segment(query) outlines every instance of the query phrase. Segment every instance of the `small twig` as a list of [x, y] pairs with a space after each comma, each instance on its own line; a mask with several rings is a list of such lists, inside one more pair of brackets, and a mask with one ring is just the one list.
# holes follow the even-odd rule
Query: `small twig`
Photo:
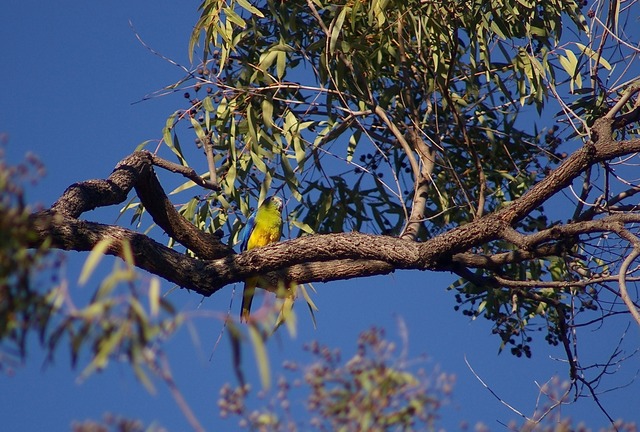
[[[201, 177], [193, 168], [168, 161], [155, 155], [151, 155], [153, 165], [154, 165], [172, 172], [180, 174], [191, 180], [198, 185], [208, 189], [218, 191], [220, 188], [215, 178], [207, 180]], [[215, 176], [215, 164], [213, 167], [213, 175]], [[209, 167], [211, 173], [211, 164]], [[206, 143], [204, 147], [208, 147]]]
[[315, 17], [318, 23], [328, 39], [331, 37], [331, 33], [322, 19], [319, 14], [312, 0], [307, 0], [307, 4], [311, 11], [313, 16]]
[[419, 164], [410, 145], [403, 134], [394, 123], [390, 120], [385, 111], [381, 106], [377, 105], [374, 108], [374, 112], [379, 118], [389, 129], [397, 140], [400, 145], [403, 149], [407, 156], [415, 178], [419, 178], [420, 172]]
[[465, 354], [464, 359], [466, 364], [469, 369], [480, 383], [501, 403], [512, 411], [526, 420], [532, 422], [534, 421], [522, 413], [502, 399], [485, 383], [475, 371], [470, 364]]
[[[558, 321], [559, 337], [563, 345], [567, 359], [570, 369], [570, 378], [573, 385], [575, 385], [576, 381], [580, 378], [578, 374], [578, 360], [573, 354], [569, 340], [567, 336], [568, 330], [563, 308], [560, 303], [555, 309], [558, 317]], [[577, 399], [577, 393], [576, 396]]]
[[578, 380], [584, 384], [587, 388], [592, 396], [593, 400], [610, 422], [616, 431], [619, 429], [616, 427], [614, 419], [613, 419], [602, 405], [592, 385], [583, 378], [578, 376]]
[[210, 175], [209, 182], [215, 189], [213, 190], [219, 190], [220, 188], [217, 180], [217, 176], [215, 163], [213, 151], [213, 144], [211, 140], [211, 131], [205, 137], [205, 141], [203, 144], [205, 152], [209, 170]]
[[221, 341], [223, 335], [227, 327], [227, 322], [231, 319], [231, 312], [236, 289], [235, 283], [233, 286], [228, 309], [225, 317], [223, 325], [213, 346], [209, 360], [211, 362], [213, 358], [215, 352]]
[[145, 48], [153, 54], [157, 56], [171, 64], [178, 67], [188, 74], [191, 72], [186, 67], [179, 64], [173, 60], [161, 54], [155, 50], [145, 43], [135, 28], [131, 20], [129, 20], [129, 25], [134, 34], [136, 38], [142, 45]]
[[205, 430], [196, 417], [173, 378], [170, 369], [169, 364], [165, 356], [161, 352], [159, 358], [155, 365], [155, 371], [164, 381], [167, 385], [176, 403], [193, 429], [198, 432], [204, 432]]
[[576, 197], [578, 201], [572, 219], [575, 220], [579, 220], [583, 209], [585, 204], [587, 203], [587, 199], [592, 188], [591, 181], [592, 170], [590, 166], [585, 171], [582, 184], [582, 191], [579, 197], [574, 193], [573, 186], [570, 186], [570, 190]]
[[569, 394], [571, 390], [571, 387], [567, 388], [564, 394], [559, 398], [555, 398], [551, 395], [544, 392], [542, 387], [536, 382], [539, 389], [539, 395], [543, 394], [551, 400], [555, 399], [554, 403], [545, 410], [541, 415], [537, 416], [536, 424], [538, 424], [547, 416], [556, 409], [556, 408], [564, 403], [565, 399]]
[[626, 90], [615, 105], [609, 111], [603, 118], [610, 119], [614, 119], [616, 115], [624, 106], [629, 100], [633, 96], [640, 91], [640, 83], [636, 82], [627, 88]]

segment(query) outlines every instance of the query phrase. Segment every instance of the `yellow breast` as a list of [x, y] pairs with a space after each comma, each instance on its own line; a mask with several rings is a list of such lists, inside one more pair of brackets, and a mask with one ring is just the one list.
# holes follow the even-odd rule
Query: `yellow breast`
[[279, 241], [280, 234], [279, 230], [265, 230], [256, 228], [252, 234], [247, 244], [247, 249], [249, 250], [256, 247], [260, 247], [265, 246], [271, 243]]

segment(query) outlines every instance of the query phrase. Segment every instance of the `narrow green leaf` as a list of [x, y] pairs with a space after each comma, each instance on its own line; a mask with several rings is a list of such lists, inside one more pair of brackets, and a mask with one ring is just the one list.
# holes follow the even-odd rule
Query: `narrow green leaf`
[[249, 3], [249, 1], [245, 0], [237, 0], [238, 4], [244, 9], [246, 10], [252, 14], [257, 16], [261, 18], [264, 18], [264, 14], [258, 9]]
[[292, 168], [286, 155], [282, 155], [280, 159], [283, 170], [285, 181], [295, 199], [302, 202], [302, 197], [299, 191], [299, 183], [297, 178]]
[[352, 160], [358, 143], [359, 134], [360, 136], [360, 131], [358, 131], [352, 135], [349, 139], [347, 150], [347, 157], [346, 159], [349, 164]]
[[[255, 113], [251, 105], [249, 104], [246, 111], [246, 118], [248, 129], [248, 135], [249, 140], [246, 140], [253, 146], [258, 144], [258, 137], [257, 133]], [[253, 156], [253, 151], [252, 154]]]
[[235, 184], [237, 176], [237, 168], [235, 163], [231, 163], [229, 167], [225, 176], [224, 179], [223, 185], [225, 188], [224, 192], [227, 194], [231, 194], [234, 189], [235, 191]]
[[152, 317], [157, 317], [159, 313], [160, 305], [160, 280], [156, 277], [152, 277], [150, 281], [149, 288], [149, 303], [150, 313]]
[[293, 140], [293, 143], [296, 161], [298, 165], [300, 173], [304, 171], [304, 163], [306, 159], [306, 151], [304, 141], [300, 139], [295, 139], [297, 140]]
[[571, 50], [565, 49], [566, 57], [561, 56], [563, 55], [558, 54], [558, 58], [561, 65], [570, 77], [571, 78], [570, 85], [570, 89], [573, 93], [575, 84], [578, 88], [582, 87], [581, 77], [578, 70], [578, 61], [575, 55]]
[[[229, 21], [244, 29], [245, 27], [246, 29], [246, 21], [231, 8], [227, 7], [223, 9], [223, 10], [228, 20]], [[228, 30], [227, 28], [227, 32], [226, 37], [229, 38]], [[225, 34], [221, 32], [221, 36]]]
[[611, 64], [602, 56], [600, 56], [593, 50], [589, 47], [577, 42], [575, 44], [581, 51], [583, 53], [588, 56], [593, 60], [597, 60], [603, 67], [610, 71], [612, 68]]
[[263, 340], [258, 329], [253, 324], [248, 326], [248, 330], [250, 338], [254, 351], [254, 353], [259, 374], [263, 389], [267, 391], [270, 387], [271, 381], [269, 360], [266, 348]]
[[[261, 56], [260, 62], [258, 66], [258, 69], [266, 74], [268, 70], [273, 64], [277, 59], [279, 52], [280, 51], [270, 50]], [[254, 73], [254, 78], [256, 76]]]
[[98, 347], [98, 351], [89, 365], [85, 368], [81, 374], [81, 378], [85, 379], [95, 371], [104, 368], [108, 363], [110, 355], [112, 354], [119, 345], [123, 338], [126, 326], [120, 326], [117, 330], [100, 340]]
[[142, 305], [137, 298], [132, 296], [128, 299], [129, 301], [130, 311], [134, 313], [134, 316], [138, 317], [140, 323], [148, 324], [148, 320], [147, 315]]
[[[189, 180], [172, 190], [168, 195], [174, 195], [194, 187], [197, 186], [192, 180]], [[210, 177], [210, 173], [208, 171], [204, 173], [199, 175], [200, 177], [204, 179], [208, 179]]]
[[298, 220], [294, 219], [290, 221], [291, 224], [307, 234], [315, 234], [315, 231], [307, 224]]
[[[302, 293], [304, 299], [311, 309], [315, 311], [319, 311], [318, 307], [316, 305], [311, 298], [307, 290], [306, 289], [304, 284], [298, 286], [298, 288]], [[313, 288], [311, 285], [309, 287]]]
[[[311, 299], [308, 293], [304, 287], [304, 285], [301, 285], [297, 288], [301, 289], [311, 316], [312, 322], [315, 330], [316, 327], [317, 329], [317, 322], [315, 317], [315, 313], [318, 309]], [[313, 289], [312, 285], [310, 283], [309, 286]]]
[[98, 320], [104, 313], [107, 308], [114, 303], [111, 301], [94, 301], [86, 307], [82, 309], [79, 314], [83, 319], [87, 321], [91, 321]]
[[194, 219], [199, 201], [196, 197], [195, 197], [191, 199], [179, 210], [180, 214], [189, 220], [193, 220]]
[[215, 110], [215, 108], [213, 104], [211, 96], [208, 96], [204, 98], [202, 102], [203, 108], [208, 112], [214, 112]]
[[175, 120], [178, 114], [182, 111], [178, 110], [168, 117], [165, 123], [165, 127], [163, 129], [163, 140], [164, 142], [178, 158], [180, 162], [183, 166], [187, 166], [187, 164], [178, 145], [178, 147], [175, 146], [173, 141], [174, 134], [172, 134]]
[[277, 76], [281, 81], [285, 74], [287, 65], [287, 53], [284, 51], [278, 51], [277, 56], [276, 66]]
[[148, 376], [141, 367], [139, 363], [135, 362], [132, 363], [134, 372], [138, 380], [142, 383], [145, 388], [150, 394], [155, 395], [156, 391], [155, 387], [152, 382]]
[[123, 239], [121, 243], [121, 257], [129, 267], [130, 269], [134, 267], [135, 266], [135, 262], [131, 245], [128, 239]]
[[150, 143], [155, 142], [155, 140], [146, 140], [136, 146], [135, 151], [138, 151], [143, 149]]
[[82, 286], [86, 283], [93, 272], [110, 246], [114, 243], [114, 240], [110, 238], [104, 238], [97, 243], [92, 250], [86, 260], [83, 266], [81, 273], [79, 277], [78, 284]]
[[261, 184], [260, 191], [260, 198], [266, 198], [271, 188], [272, 177], [269, 171], [267, 171]]
[[204, 145], [206, 138], [205, 133], [200, 124], [195, 118], [191, 117], [190, 116], [190, 120], [195, 132], [197, 136], [201, 141]]
[[341, 32], [344, 21], [347, 13], [348, 7], [344, 6], [337, 17], [333, 23], [329, 46], [329, 51], [331, 55], [335, 52], [336, 44], [338, 38]]
[[262, 102], [261, 106], [262, 110], [262, 116], [265, 127], [272, 128], [275, 126], [273, 120], [273, 102], [269, 98], [265, 98]]
[[288, 295], [283, 301], [280, 314], [276, 322], [276, 328], [284, 322], [287, 328], [289, 335], [292, 339], [295, 339], [297, 335], [297, 318], [295, 313], [293, 310], [294, 298]]
[[[483, 300], [478, 307], [477, 312], [477, 316], [478, 316], [486, 309], [487, 301], [485, 300]], [[475, 317], [474, 318], [475, 320]]]
[[174, 130], [173, 138], [174, 154], [175, 152], [183, 166], [188, 166], [188, 165], [185, 158], [183, 157], [183, 153], [181, 148], [179, 139], [176, 132]]
[[257, 154], [252, 151], [251, 154], [251, 159], [253, 163], [260, 172], [267, 173], [268, 169], [266, 165], [262, 159]]

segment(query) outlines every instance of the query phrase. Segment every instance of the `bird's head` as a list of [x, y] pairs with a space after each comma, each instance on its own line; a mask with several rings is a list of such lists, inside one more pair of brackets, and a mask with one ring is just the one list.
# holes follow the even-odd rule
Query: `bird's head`
[[283, 202], [281, 198], [277, 196], [271, 196], [267, 198], [266, 198], [262, 205], [264, 206], [273, 207], [277, 209], [278, 211], [282, 211], [283, 206]]

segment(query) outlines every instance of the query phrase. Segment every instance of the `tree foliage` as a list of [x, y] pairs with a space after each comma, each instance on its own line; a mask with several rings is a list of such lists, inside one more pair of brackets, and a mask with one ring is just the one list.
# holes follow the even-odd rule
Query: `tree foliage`
[[[640, 81], [635, 77], [638, 49], [625, 31], [637, 14], [636, 2], [519, 1], [389, 0], [298, 0], [290, 1], [204, 0], [188, 46], [195, 62], [183, 79], [161, 91], [183, 91], [187, 105], [167, 117], [161, 141], [176, 163], [142, 148], [122, 160], [109, 178], [72, 184], [50, 209], [29, 214], [15, 193], [2, 201], [1, 212], [25, 226], [24, 239], [11, 233], [2, 257], [18, 257], [2, 266], [13, 269], [3, 281], [3, 340], [19, 341], [27, 323], [11, 329], [14, 310], [37, 321], [41, 315], [26, 311], [44, 302], [44, 315], [59, 309], [60, 296], [30, 295], [21, 267], [30, 268], [40, 252], [22, 252], [21, 246], [89, 251], [88, 265], [101, 253], [122, 256], [126, 266], [113, 271], [123, 277], [105, 281], [85, 311], [73, 311], [52, 334], [43, 326], [43, 338], [55, 347], [58, 335], [67, 332], [76, 350], [90, 345], [95, 368], [123, 350], [132, 363], [167, 372], [143, 347], [168, 333], [179, 321], [169, 304], [159, 301], [157, 279], [149, 286], [149, 313], [142, 308], [131, 267], [136, 266], [207, 297], [229, 284], [259, 273], [279, 286], [298, 286], [311, 308], [304, 283], [374, 276], [404, 269], [454, 272], [460, 279], [450, 286], [461, 313], [490, 320], [500, 347], [517, 356], [531, 356], [531, 343], [537, 332], [565, 354], [575, 398], [593, 391], [617, 363], [618, 352], [593, 367], [579, 362], [577, 332], [621, 313], [640, 324], [637, 290], [629, 288], [639, 278], [635, 260], [640, 254], [636, 195], [640, 190], [632, 168], [639, 147]], [[242, 225], [256, 204], [273, 192], [285, 197], [289, 241], [236, 255], [232, 248]], [[133, 223], [143, 226], [145, 213], [171, 238], [168, 247], [135, 230], [78, 219], [85, 211], [124, 202], [132, 188], [140, 201], [128, 201]], [[157, 167], [184, 176], [188, 181], [168, 194], [197, 193], [176, 209], [154, 173]], [[129, 287], [128, 295], [115, 304], [112, 295], [117, 281]], [[249, 326], [254, 335], [265, 330], [262, 323]], [[206, 165], [209, 171], [200, 176], [193, 167]]]
[[[211, 229], [227, 227], [233, 240], [240, 224], [226, 215], [237, 209], [246, 216], [253, 202], [275, 189], [292, 198], [287, 217], [293, 235], [361, 231], [426, 242], [465, 224], [489, 220], [496, 215], [510, 226], [507, 231], [478, 237], [472, 242], [442, 252], [430, 269], [454, 271], [462, 277], [449, 288], [456, 290], [457, 309], [470, 316], [483, 316], [492, 321], [502, 345], [518, 356], [531, 356], [531, 331], [542, 330], [548, 343], [569, 345], [569, 331], [581, 322], [621, 312], [631, 312], [638, 320], [637, 305], [628, 300], [618, 309], [623, 293], [609, 287], [619, 277], [623, 251], [638, 244], [634, 234], [621, 226], [603, 245], [600, 238], [611, 231], [610, 223], [635, 224], [634, 207], [622, 204], [637, 192], [624, 167], [625, 156], [637, 150], [637, 84], [630, 79], [636, 52], [625, 40], [625, 23], [632, 18], [632, 8], [596, 3], [583, 15], [583, 2], [344, 1], [241, 2], [214, 0], [202, 2], [201, 17], [191, 37], [191, 49], [201, 48], [202, 60], [188, 81], [190, 108], [182, 112], [216, 166], [210, 173], [222, 190], [199, 204], [213, 210]], [[610, 137], [632, 145], [580, 164], [566, 152], [591, 152], [589, 145], [604, 144]], [[574, 197], [568, 212], [545, 211], [562, 200], [554, 195], [568, 187]], [[474, 254], [458, 260], [450, 258], [461, 251]], [[203, 223], [200, 213], [189, 212], [195, 223]], [[541, 119], [532, 123], [533, 107]], [[560, 110], [553, 119], [548, 110]]]
[[4, 149], [0, 148], [0, 278], [0, 369], [10, 366], [13, 352], [20, 358], [26, 354], [27, 338], [33, 330], [44, 340], [46, 333], [46, 326], [52, 311], [52, 302], [46, 291], [39, 286], [45, 282], [39, 274], [47, 271], [47, 247], [46, 243], [40, 247], [29, 250], [26, 246], [38, 237], [30, 227], [29, 216], [33, 210], [26, 203], [24, 195], [23, 182], [36, 180], [42, 172], [43, 166], [34, 155], [30, 154], [26, 161], [16, 166], [9, 166], [4, 159]]
[[[285, 431], [304, 430], [310, 427], [317, 430], [339, 430], [352, 431], [369, 429], [378, 430], [413, 430], [432, 429], [438, 418], [438, 409], [447, 399], [452, 387], [453, 379], [444, 373], [431, 377], [422, 369], [415, 373], [410, 369], [411, 360], [396, 354], [396, 346], [385, 338], [384, 331], [374, 328], [362, 333], [358, 339], [356, 353], [345, 361], [340, 351], [314, 342], [307, 344], [306, 349], [312, 356], [313, 360], [310, 365], [288, 362], [284, 365], [289, 374], [301, 375], [303, 379], [288, 378], [283, 375], [278, 381], [278, 391], [272, 403], [266, 403], [263, 411], [251, 409], [249, 401], [250, 386], [232, 387], [227, 385], [221, 389], [219, 404], [222, 417], [239, 417], [241, 425], [251, 430], [264, 430]], [[293, 411], [292, 403], [303, 386], [308, 388], [305, 406], [311, 416], [302, 423]]]

